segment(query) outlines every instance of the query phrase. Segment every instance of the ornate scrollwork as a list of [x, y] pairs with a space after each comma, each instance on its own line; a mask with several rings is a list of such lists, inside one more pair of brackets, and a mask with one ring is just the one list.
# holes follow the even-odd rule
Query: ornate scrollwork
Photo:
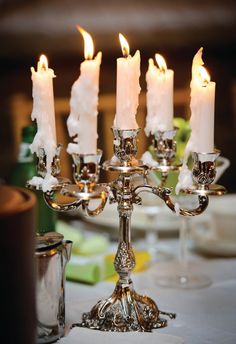
[[134, 269], [135, 265], [135, 257], [132, 248], [131, 244], [125, 243], [124, 241], [120, 243], [119, 242], [117, 253], [115, 257], [114, 265], [116, 270], [119, 274], [121, 274], [125, 271], [127, 273], [129, 273]]
[[204, 162], [201, 162], [199, 161], [195, 163], [193, 167], [192, 173], [194, 181], [198, 184], [207, 185], [211, 184], [214, 181], [216, 174], [215, 162], [208, 161]]
[[133, 285], [131, 281], [127, 284], [120, 283], [120, 281], [116, 284], [116, 288], [110, 298], [100, 301], [92, 308], [90, 312], [83, 314], [82, 322], [79, 324], [75, 324], [72, 326], [77, 326], [86, 327], [99, 330], [108, 331], [124, 332], [131, 331], [151, 331], [152, 329], [164, 327], [167, 325], [167, 319], [160, 318], [160, 314], [164, 313], [164, 315], [174, 318], [175, 314], [160, 311], [154, 301], [149, 297], [137, 294], [133, 289]]
[[[39, 176], [41, 176], [43, 179], [46, 175], [47, 171], [46, 165], [47, 163], [46, 161], [46, 157], [45, 152], [43, 148], [40, 148], [39, 151], [38, 157], [38, 161], [37, 168]], [[59, 175], [60, 173], [60, 155], [62, 147], [61, 143], [60, 145], [59, 143], [56, 148], [55, 155], [52, 162], [51, 167], [51, 174], [55, 177]]]
[[98, 181], [100, 169], [99, 163], [102, 155], [102, 151], [98, 149], [97, 154], [72, 154], [72, 157], [74, 162], [73, 167], [74, 171], [73, 176], [76, 183], [77, 184], [81, 184], [79, 183], [84, 182], [97, 183]]

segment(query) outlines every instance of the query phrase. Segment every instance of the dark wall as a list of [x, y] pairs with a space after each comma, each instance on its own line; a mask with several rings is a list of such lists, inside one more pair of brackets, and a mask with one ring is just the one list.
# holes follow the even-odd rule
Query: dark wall
[[[96, 2], [100, 17], [103, 10], [108, 2], [104, 1], [97, 2], [89, 1], [83, 9], [89, 15], [88, 19], [89, 25], [81, 19], [82, 23], [94, 36], [97, 50], [103, 50], [103, 60], [101, 68], [100, 89], [100, 94], [115, 92], [116, 78], [116, 58], [121, 55], [117, 34], [119, 30], [128, 36], [132, 53], [137, 49], [141, 50], [142, 66], [141, 85], [144, 92], [146, 90], [145, 75], [148, 64], [148, 58], [153, 56], [158, 51], [165, 56], [169, 67], [175, 70], [175, 88], [189, 87], [191, 75], [191, 65], [193, 56], [200, 46], [204, 46], [204, 60], [213, 80], [217, 83], [216, 93], [215, 138], [216, 146], [221, 150], [223, 155], [231, 159], [231, 167], [223, 176], [222, 181], [230, 191], [236, 192], [236, 160], [234, 156], [234, 151], [236, 144], [236, 110], [233, 104], [234, 100], [233, 93], [236, 83], [236, 72], [235, 68], [236, 52], [235, 46], [236, 41], [235, 28], [236, 22], [229, 15], [229, 11], [236, 14], [234, 1], [227, 1], [223, 4], [218, 1], [200, 1], [198, 7], [194, 1], [167, 1], [165, 7], [161, 1], [148, 1], [144, 3], [136, 0], [136, 5], [132, 10], [142, 19], [141, 28], [131, 15], [124, 13], [127, 21], [121, 21], [122, 15], [118, 16], [118, 2], [109, 2], [110, 13], [114, 5], [114, 26], [111, 20], [104, 15], [104, 26], [101, 22], [96, 23], [96, 13], [93, 8]], [[39, 27], [38, 32], [33, 25], [31, 30], [25, 31], [21, 28], [25, 12], [27, 17], [28, 13], [41, 13], [37, 8], [39, 3], [41, 9], [48, 1], [40, 1], [34, 2], [34, 6], [26, 1], [24, 7], [18, 3], [18, 7], [12, 6], [0, 13], [0, 36], [2, 43], [2, 48], [0, 52], [0, 80], [1, 90], [0, 94], [1, 114], [0, 137], [1, 154], [0, 163], [0, 177], [5, 178], [9, 176], [15, 159], [11, 145], [12, 139], [9, 104], [11, 97], [17, 93], [23, 93], [31, 98], [30, 66], [36, 65], [38, 57], [41, 52], [45, 52], [57, 76], [54, 82], [54, 92], [57, 97], [64, 96], [69, 97], [72, 83], [78, 77], [79, 66], [83, 59], [83, 44], [80, 36], [73, 25], [64, 32], [50, 31], [46, 35]], [[218, 18], [216, 13], [210, 17], [207, 25], [205, 19], [205, 15], [201, 10], [204, 3], [208, 11], [218, 6], [225, 6], [226, 12], [222, 11], [222, 18]], [[52, 1], [49, 5], [55, 4], [59, 19], [61, 3], [68, 3], [73, 10], [73, 3], [79, 5], [81, 1]], [[156, 24], [149, 25], [150, 16], [153, 11], [157, 13]], [[20, 29], [9, 30], [7, 23], [7, 18], [17, 27], [17, 22]], [[192, 20], [187, 20], [185, 9], [189, 9]], [[158, 13], [165, 13], [167, 17], [166, 21], [162, 17], [158, 18]], [[131, 11], [133, 2], [127, 2], [127, 8]], [[188, 116], [178, 110], [177, 116]], [[57, 22], [57, 17], [52, 15], [52, 20]], [[129, 17], [132, 24], [125, 26], [124, 22], [129, 23]], [[121, 0], [120, 7], [121, 12], [124, 4]], [[37, 20], [40, 25], [40, 17], [36, 16]]]

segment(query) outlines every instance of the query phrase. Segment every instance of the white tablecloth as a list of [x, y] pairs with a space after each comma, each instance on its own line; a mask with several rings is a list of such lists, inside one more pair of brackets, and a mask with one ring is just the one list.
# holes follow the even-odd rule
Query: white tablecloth
[[[154, 299], [161, 310], [175, 312], [177, 313], [177, 319], [168, 321], [168, 327], [156, 331], [160, 331], [160, 333], [183, 337], [186, 343], [191, 344], [236, 344], [236, 259], [213, 259], [195, 258], [191, 263], [191, 272], [198, 273], [203, 273], [209, 276], [213, 282], [211, 286], [206, 288], [190, 290], [182, 290], [162, 288], [155, 284], [159, 274], [171, 273], [175, 274], [178, 268], [178, 261], [172, 261], [155, 264], [145, 272], [133, 274], [132, 278], [134, 282], [134, 286], [137, 292], [148, 295]], [[82, 312], [88, 311], [99, 299], [109, 297], [114, 288], [114, 284], [110, 282], [101, 282], [94, 286], [90, 286], [76, 283], [66, 282], [66, 319], [68, 327], [75, 322], [80, 322]], [[96, 338], [96, 331], [94, 331], [94, 339], [100, 344], [100, 339]], [[81, 343], [78, 338], [78, 343]]]

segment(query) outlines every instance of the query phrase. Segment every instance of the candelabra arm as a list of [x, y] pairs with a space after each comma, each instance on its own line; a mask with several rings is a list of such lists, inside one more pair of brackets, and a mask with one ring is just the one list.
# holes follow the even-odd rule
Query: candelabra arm
[[163, 193], [159, 193], [158, 195], [172, 211], [179, 215], [192, 217], [193, 216], [199, 215], [205, 211], [208, 205], [209, 201], [209, 200], [208, 196], [204, 195], [199, 195], [198, 198], [198, 205], [196, 208], [192, 209], [180, 208], [177, 202], [173, 202], [170, 196], [169, 197], [169, 193], [161, 192]]
[[55, 201], [56, 195], [59, 192], [57, 191], [51, 191], [44, 193], [44, 199], [47, 205], [53, 210], [60, 212], [65, 212], [69, 211], [76, 210], [82, 205], [83, 200], [81, 199], [77, 199], [74, 201], [70, 203], [59, 203]]
[[160, 187], [154, 187], [150, 185], [146, 184], [138, 186], [133, 190], [137, 198], [141, 192], [149, 192], [154, 194], [163, 200], [168, 207], [174, 212], [180, 214], [178, 215], [187, 216], [194, 216], [199, 215], [203, 212], [204, 212], [208, 205], [209, 201], [209, 200], [208, 196], [204, 195], [199, 195], [198, 198], [198, 206], [194, 209], [187, 209], [179, 207], [178, 203], [177, 202], [173, 202], [170, 196], [171, 192], [171, 189], [167, 188]]
[[89, 201], [83, 201], [82, 206], [84, 212], [86, 216], [92, 217], [95, 216], [99, 215], [103, 210], [105, 206], [107, 201], [107, 197], [106, 195], [102, 195], [101, 197], [101, 201], [97, 208], [91, 210], [90, 208], [89, 210]]
[[161, 189], [162, 190], [164, 189], [160, 187], [154, 187], [148, 184], [144, 184], [136, 186], [133, 190], [134, 195], [135, 195], [137, 198], [140, 193], [145, 192], [153, 193], [153, 188], [158, 189], [161, 193]]

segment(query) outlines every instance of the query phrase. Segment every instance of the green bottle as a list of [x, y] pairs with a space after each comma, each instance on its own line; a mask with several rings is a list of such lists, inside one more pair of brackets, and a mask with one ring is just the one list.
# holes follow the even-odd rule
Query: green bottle
[[[19, 148], [19, 152], [17, 162], [14, 169], [10, 180], [10, 184], [21, 187], [25, 187], [26, 182], [32, 178], [32, 177], [37, 175], [37, 163], [35, 157], [31, 152], [30, 148], [30, 144], [32, 143], [37, 130], [36, 126], [30, 125], [22, 129], [22, 140]], [[48, 207], [45, 202], [41, 191], [34, 191], [37, 198], [37, 232], [40, 234], [47, 232], [55, 231], [56, 220], [57, 216], [55, 212]]]

